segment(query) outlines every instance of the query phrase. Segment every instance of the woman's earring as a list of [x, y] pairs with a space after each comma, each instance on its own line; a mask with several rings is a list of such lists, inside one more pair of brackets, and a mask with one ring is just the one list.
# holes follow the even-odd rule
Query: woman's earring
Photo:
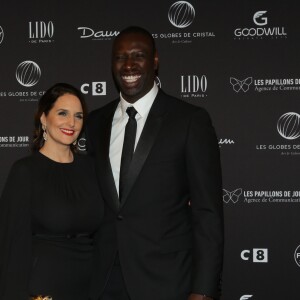
[[75, 146], [77, 143], [77, 138], [72, 144]]
[[43, 138], [46, 142], [47, 140], [47, 134], [46, 129], [46, 125], [43, 124], [42, 126], [43, 132]]

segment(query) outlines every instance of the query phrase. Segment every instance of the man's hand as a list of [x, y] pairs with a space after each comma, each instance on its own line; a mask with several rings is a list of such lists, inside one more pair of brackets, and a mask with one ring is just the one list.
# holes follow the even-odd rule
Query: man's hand
[[206, 296], [198, 294], [190, 294], [188, 298], [188, 300], [213, 300], [213, 298]]

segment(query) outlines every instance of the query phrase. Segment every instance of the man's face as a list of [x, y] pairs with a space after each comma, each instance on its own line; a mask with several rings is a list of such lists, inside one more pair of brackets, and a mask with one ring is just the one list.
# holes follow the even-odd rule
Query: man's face
[[157, 52], [153, 53], [153, 47], [151, 41], [148, 36], [146, 36], [140, 33], [128, 33], [120, 37], [115, 41], [112, 52], [112, 69], [114, 77], [124, 99], [130, 103], [134, 103], [150, 91], [153, 86], [156, 72], [158, 65], [158, 61]]

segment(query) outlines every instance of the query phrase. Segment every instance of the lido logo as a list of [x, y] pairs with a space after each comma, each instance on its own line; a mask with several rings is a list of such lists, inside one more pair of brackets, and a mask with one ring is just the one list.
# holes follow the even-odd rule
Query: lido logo
[[277, 128], [278, 132], [282, 137], [286, 139], [291, 140], [297, 139], [300, 135], [300, 115], [297, 113], [293, 112], [290, 112], [283, 114], [279, 119], [277, 123]]
[[39, 80], [41, 76], [41, 69], [35, 62], [27, 60], [19, 64], [16, 70], [16, 78], [18, 82], [22, 85], [26, 87], [31, 87], [38, 83]]
[[193, 6], [188, 2], [184, 1], [178, 1], [171, 5], [171, 6], [169, 10], [168, 15], [169, 20], [172, 25], [178, 28], [185, 28], [192, 24], [194, 20], [195, 16], [195, 10]]

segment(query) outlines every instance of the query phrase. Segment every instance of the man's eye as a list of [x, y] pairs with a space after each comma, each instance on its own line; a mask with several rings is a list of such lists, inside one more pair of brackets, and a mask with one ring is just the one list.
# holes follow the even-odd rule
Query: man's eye
[[116, 55], [115, 58], [117, 60], [124, 60], [125, 58], [125, 56], [123, 55]]
[[144, 58], [145, 56], [145, 54], [143, 53], [137, 53], [136, 56], [136, 58]]

